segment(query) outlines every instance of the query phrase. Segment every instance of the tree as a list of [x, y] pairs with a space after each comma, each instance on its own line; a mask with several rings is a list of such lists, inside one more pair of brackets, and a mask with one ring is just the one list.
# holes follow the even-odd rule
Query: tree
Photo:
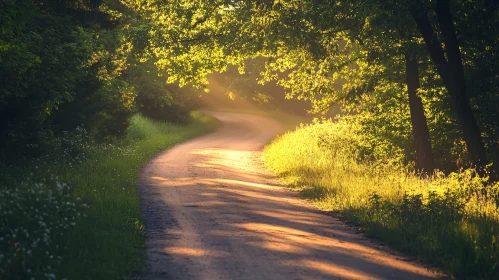
[[[318, 110], [328, 108], [332, 102], [354, 103], [362, 94], [392, 94], [394, 98], [399, 98], [386, 83], [392, 83], [396, 88], [411, 81], [408, 94], [413, 127], [419, 167], [425, 170], [432, 170], [431, 158], [432, 154], [428, 130], [439, 126], [450, 127], [442, 134], [453, 135], [452, 143], [458, 143], [460, 135], [448, 124], [454, 117], [447, 110], [447, 97], [434, 94], [426, 99], [422, 94], [426, 92], [441, 92], [441, 82], [435, 79], [435, 73], [440, 77], [453, 106], [468, 153], [471, 164], [480, 168], [488, 162], [479, 127], [466, 92], [466, 77], [456, 30], [451, 14], [449, 1], [349, 1], [204, 1], [197, 3], [181, 0], [177, 0], [166, 4], [154, 1], [140, 7], [143, 15], [153, 22], [152, 51], [159, 56], [158, 66], [168, 71], [171, 81], [178, 80], [182, 83], [204, 84], [208, 73], [225, 70], [228, 64], [242, 65], [247, 59], [260, 56], [268, 59], [262, 81], [274, 81], [288, 89], [288, 97], [310, 100]], [[424, 125], [427, 112], [434, 114], [445, 114], [446, 120], [429, 118], [433, 123]], [[418, 73], [422, 73], [419, 91], [415, 78], [401, 76], [402, 73]], [[455, 9], [459, 11], [469, 4], [465, 1], [453, 1]], [[464, 41], [469, 45], [484, 39], [467, 36]], [[425, 46], [431, 62], [419, 51], [421, 45]], [[440, 28], [438, 33], [431, 19], [434, 15]], [[443, 148], [441, 135], [437, 135], [437, 146]], [[440, 44], [440, 36], [446, 46], [444, 50]], [[425, 67], [420, 71], [415, 71], [415, 66]], [[379, 102], [371, 98], [368, 102]], [[458, 22], [465, 20], [453, 18]], [[407, 51], [411, 55], [406, 59]]]
[[[150, 25], [133, 10], [128, 8], [119, 1], [109, 0], [35, 0], [9, 0], [0, 2], [0, 89], [0, 164], [9, 161], [15, 161], [20, 158], [37, 156], [57, 148], [59, 136], [66, 132], [70, 132], [83, 125], [91, 134], [97, 140], [119, 137], [125, 133], [129, 125], [129, 119], [136, 112], [135, 99], [140, 89], [144, 93], [144, 86], [126, 75], [130, 65], [136, 62], [154, 61], [154, 55], [143, 51], [148, 44]], [[164, 79], [159, 79], [157, 71], [142, 73], [143, 82], [164, 83]], [[170, 120], [181, 115], [185, 117], [187, 111], [183, 103], [179, 101]]]
[[469, 98], [466, 92], [464, 69], [462, 64], [460, 48], [450, 9], [449, 0], [437, 0], [435, 10], [443, 40], [445, 44], [445, 51], [443, 48], [433, 28], [428, 16], [428, 12], [415, 5], [411, 8], [411, 12], [416, 22], [424, 40], [431, 58], [436, 67], [439, 74], [442, 79], [453, 102], [455, 112], [460, 122], [472, 166], [483, 168], [487, 161], [486, 155], [479, 127], [471, 108]]
[[417, 92], [420, 87], [419, 78], [419, 67], [417, 59], [408, 52], [405, 57], [406, 63], [406, 74], [407, 90], [409, 98], [409, 103], [414, 141], [416, 152], [416, 169], [427, 174], [431, 174], [434, 170], [434, 163], [433, 154], [427, 121], [425, 116], [422, 102], [420, 97], [418, 97]]

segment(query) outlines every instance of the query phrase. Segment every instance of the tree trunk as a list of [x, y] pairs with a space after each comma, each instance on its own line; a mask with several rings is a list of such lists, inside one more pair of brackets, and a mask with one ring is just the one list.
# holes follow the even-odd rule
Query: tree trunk
[[416, 152], [416, 169], [417, 171], [427, 175], [434, 172], [434, 161], [429, 132], [422, 102], [419, 96], [416, 95], [419, 88], [419, 69], [417, 60], [406, 53], [406, 80], [408, 89], [409, 103], [411, 118], [414, 141]]
[[[411, 11], [424, 40], [431, 58], [437, 69], [451, 98], [455, 112], [459, 121], [468, 152], [470, 163], [473, 167], [478, 167], [480, 171], [487, 162], [485, 150], [478, 124], [472, 111], [466, 89], [464, 77], [464, 73], [459, 45], [453, 23], [448, 0], [437, 0], [437, 5], [436, 10], [441, 32], [443, 36], [445, 45], [445, 53], [434, 31], [427, 14], [414, 6]], [[447, 54], [447, 59], [444, 55]]]

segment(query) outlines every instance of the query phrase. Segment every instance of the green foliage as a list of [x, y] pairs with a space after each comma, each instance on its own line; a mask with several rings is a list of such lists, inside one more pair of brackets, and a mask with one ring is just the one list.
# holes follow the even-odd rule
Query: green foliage
[[28, 166], [1, 166], [0, 176], [0, 279], [7, 279], [103, 279], [127, 278], [143, 271], [143, 228], [140, 216], [136, 182], [142, 167], [154, 154], [168, 147], [214, 129], [216, 125], [215, 120], [199, 113], [193, 113], [189, 124], [185, 126], [154, 122], [141, 116], [134, 116], [125, 139], [112, 145], [93, 142], [86, 131], [80, 128], [77, 133], [67, 134], [58, 139], [59, 145], [58, 151], [33, 161]]
[[[497, 78], [499, 55], [499, 42], [497, 36], [490, 36], [490, 34], [499, 34], [499, 12], [497, 3], [493, 3], [490, 1], [477, 1], [463, 2], [463, 9], [456, 9], [457, 16], [460, 20], [456, 24], [461, 33], [461, 37], [467, 38], [462, 43], [464, 51], [463, 60], [467, 71], [466, 80], [470, 97], [483, 132], [484, 140], [490, 158], [499, 163], [499, 114], [499, 79]], [[477, 19], [479, 19], [480, 24], [477, 24]]]
[[100, 139], [108, 135], [115, 136], [120, 136], [124, 134], [129, 125], [129, 120], [135, 111], [134, 102], [136, 94], [133, 87], [123, 80], [116, 79], [105, 83], [97, 92], [86, 101], [89, 102], [88, 110], [88, 114], [84, 120], [87, 124], [86, 126], [91, 127]]
[[0, 275], [12, 279], [16, 277], [20, 279], [35, 276], [51, 279], [62, 263], [62, 257], [67, 247], [59, 241], [62, 239], [66, 239], [69, 233], [75, 228], [76, 222], [83, 214], [86, 205], [82, 203], [80, 198], [73, 198], [71, 187], [52, 178], [47, 182], [32, 182], [28, 180], [24, 182], [19, 182], [17, 186], [13, 185], [13, 189], [4, 188], [0, 189], [0, 250]]
[[194, 109], [192, 105], [193, 101], [191, 95], [184, 91], [184, 92], [172, 85], [166, 85], [166, 78], [161, 76], [156, 67], [149, 61], [144, 63], [139, 63], [127, 71], [128, 79], [133, 86], [137, 96], [135, 100], [139, 112], [143, 115], [158, 121], [166, 121], [180, 123], [186, 123], [189, 119], [189, 110]]
[[78, 80], [84, 76], [83, 62], [89, 57], [82, 39], [82, 30], [73, 25], [67, 16], [58, 14], [47, 15], [32, 1], [2, 1], [0, 8], [0, 24], [2, 28], [0, 32], [0, 82], [2, 86], [0, 92], [0, 139], [1, 153], [5, 158], [22, 150], [24, 154], [36, 153], [43, 146], [46, 139], [51, 136], [51, 131], [47, 125], [48, 119], [61, 103], [69, 101], [74, 97], [74, 91]]
[[486, 196], [478, 195], [488, 185], [483, 180], [479, 180], [473, 170], [468, 170], [463, 173], [454, 175], [446, 179], [441, 178], [433, 183], [445, 185], [440, 192], [433, 190], [427, 193], [411, 194], [404, 194], [402, 200], [395, 203], [389, 199], [385, 199], [373, 194], [371, 204], [365, 208], [355, 209], [345, 211], [345, 217], [363, 225], [368, 233], [381, 238], [389, 244], [394, 246], [405, 252], [416, 255], [423, 261], [442, 267], [448, 272], [462, 278], [495, 279], [499, 274], [497, 270], [499, 254], [499, 247], [496, 240], [499, 229], [499, 217], [497, 213], [497, 207], [494, 202], [498, 196], [498, 185], [488, 187], [490, 193]]
[[[328, 112], [340, 102], [344, 115], [337, 124], [325, 122], [300, 129], [319, 139], [312, 146], [319, 163], [307, 163], [308, 146], [298, 147], [307, 142], [290, 142], [295, 148], [287, 148], [299, 161], [287, 163], [286, 172], [314, 178], [312, 193], [331, 199], [330, 203], [339, 209], [351, 209], [377, 203], [395, 205], [389, 217], [382, 220], [398, 219], [410, 212], [422, 213], [421, 220], [441, 216], [430, 211], [451, 205], [457, 209], [462, 195], [455, 197], [441, 189], [439, 198], [432, 197], [430, 187], [452, 177], [419, 183], [418, 179], [404, 172], [413, 170], [415, 157], [404, 65], [406, 54], [418, 61], [420, 86], [417, 93], [422, 100], [437, 168], [448, 173], [467, 166], [468, 159], [479, 153], [472, 144], [468, 150], [465, 145], [483, 137], [489, 162], [497, 163], [499, 144], [498, 102], [499, 82], [497, 75], [499, 10], [496, 1], [485, 0], [475, 1], [405, 1], [278, 1], [174, 0], [170, 1], [54, 0], [7, 0], [0, 3], [0, 162], [13, 162], [60, 150], [69, 145], [59, 139], [78, 131], [78, 127], [83, 126], [92, 140], [111, 142], [126, 135], [132, 115], [136, 112], [160, 121], [187, 122], [193, 98], [175, 86], [166, 86], [167, 82], [182, 86], [206, 87], [210, 73], [227, 71], [223, 85], [232, 96], [243, 96], [252, 103], [265, 103], [270, 109], [280, 102], [273, 92], [297, 99], [310, 101], [316, 112]], [[442, 31], [435, 5], [449, 2], [458, 42], [455, 48], [462, 59], [463, 71], [449, 64], [449, 39]], [[439, 65], [431, 57], [417, 21], [418, 16], [426, 17], [430, 29], [435, 31], [432, 42], [446, 42], [445, 49], [440, 43], [436, 48], [447, 54], [445, 66]], [[454, 105], [456, 85], [469, 95], [471, 124], [465, 122]], [[470, 221], [469, 212], [459, 210], [459, 215], [450, 214], [450, 231], [436, 228], [451, 240], [458, 219]], [[404, 197], [406, 190], [418, 185], [418, 193]], [[467, 248], [480, 260], [484, 257], [481, 250]], [[480, 128], [469, 133], [475, 115]], [[481, 261], [488, 272], [494, 273], [491, 262]], [[283, 153], [274, 164], [286, 160]], [[268, 85], [252, 86], [257, 80]], [[464, 107], [468, 108], [467, 97], [463, 95]], [[338, 163], [329, 162], [334, 157], [340, 157]], [[246, 75], [236, 75], [235, 67]], [[254, 61], [266, 62], [263, 68]], [[445, 72], [452, 77], [444, 82]], [[76, 147], [67, 153], [78, 154]], [[443, 264], [454, 272], [453, 265]], [[456, 79], [462, 71], [465, 78]], [[464, 208], [475, 204], [467, 201]], [[325, 183], [321, 174], [327, 174]]]
[[[402, 102], [407, 102], [404, 63], [406, 53], [415, 57], [419, 63], [421, 88], [418, 93], [423, 100], [437, 167], [442, 170], [456, 170], [467, 165], [468, 158], [464, 143], [468, 130], [451, 101], [448, 83], [442, 83], [442, 74], [430, 56], [413, 14], [415, 9], [427, 16], [438, 40], [442, 41], [443, 35], [436, 18], [435, 1], [345, 1], [241, 1], [196, 1], [176, 0], [172, 2], [147, 1], [139, 5], [132, 1], [127, 2], [129, 7], [140, 11], [151, 23], [150, 51], [158, 57], [158, 68], [168, 70], [169, 81], [178, 81], [181, 85], [189, 83], [199, 86], [206, 85], [208, 73], [232, 70], [228, 65], [233, 64], [240, 70], [250, 69], [255, 58], [266, 60], [266, 70], [261, 72], [260, 81], [274, 83], [287, 89], [286, 97], [312, 101], [316, 112], [328, 111], [335, 102], [350, 107], [348, 113], [372, 113], [377, 105], [382, 118], [373, 115], [375, 123], [390, 122], [394, 124], [383, 124], [378, 139], [385, 135], [396, 145], [402, 141], [406, 161], [415, 161], [409, 110], [399, 110]], [[452, 13], [460, 43], [470, 99], [481, 131], [487, 148], [489, 162], [495, 161], [497, 156], [497, 119], [495, 114], [498, 94], [495, 75], [497, 36], [486, 35], [497, 33], [498, 10], [495, 1], [451, 1]], [[228, 89], [232, 96], [239, 94], [260, 97], [259, 91], [246, 85], [248, 76], [230, 79]], [[481, 75], [488, 77], [487, 81], [481, 82]], [[368, 97], [370, 105], [363, 104]]]
[[[317, 2], [311, 1], [292, 2], [250, 1], [239, 2], [174, 0], [168, 2], [154, 1], [137, 2], [133, 1], [66, 1], [62, 6], [52, 1], [44, 1], [42, 6], [24, 1], [2, 3], [2, 27], [2, 79], [7, 85], [0, 99], [0, 111], [2, 115], [1, 136], [3, 146], [37, 152], [43, 150], [53, 135], [83, 125], [97, 138], [121, 136], [125, 130], [130, 116], [137, 110], [153, 119], [184, 122], [192, 99], [166, 82], [176, 82], [180, 85], [206, 86], [208, 73], [229, 70], [222, 85], [231, 96], [244, 97], [252, 103], [262, 103], [270, 108], [280, 104], [282, 96], [311, 101], [317, 112], [325, 112], [338, 102], [348, 107], [348, 113], [369, 113], [374, 127], [382, 127], [376, 138], [386, 137], [394, 146], [402, 143], [406, 163], [415, 159], [408, 112], [405, 103], [404, 55], [409, 51], [420, 61], [421, 87], [419, 94], [424, 103], [438, 169], [457, 170], [468, 160], [463, 147], [463, 134], [437, 71], [429, 57], [410, 11], [412, 4], [405, 1], [342, 2], [330, 1]], [[491, 161], [497, 156], [497, 123], [496, 119], [497, 79], [493, 75], [496, 63], [496, 37], [484, 35], [496, 32], [497, 10], [483, 1], [471, 4], [465, 1], [455, 1], [453, 7], [462, 44], [469, 90]], [[425, 1], [429, 16], [434, 16], [431, 5]], [[242, 76], [236, 75], [235, 67], [246, 73]], [[489, 77], [486, 82], [477, 82], [482, 75]], [[256, 79], [269, 84], [256, 86]], [[478, 20], [487, 24], [469, 24]], [[277, 85], [286, 88], [286, 94]], [[60, 53], [46, 52], [55, 49]], [[259, 66], [265, 61], [265, 69]], [[54, 76], [46, 80], [46, 74]]]
[[[188, 100], [166, 88], [166, 78], [160, 78], [158, 70], [153, 68], [151, 61], [156, 60], [154, 54], [143, 50], [148, 46], [151, 25], [137, 13], [120, 2], [103, 0], [95, 1], [42, 1], [10, 0], [0, 2], [0, 82], [2, 86], [0, 93], [0, 160], [10, 162], [23, 158], [36, 157], [55, 148], [55, 137], [81, 126], [85, 127], [94, 139], [99, 140], [121, 137], [125, 134], [131, 117], [138, 110], [158, 120], [188, 122]], [[138, 71], [136, 77], [130, 74]]]
[[417, 257], [427, 263], [439, 266], [446, 272], [462, 278], [493, 279], [499, 275], [499, 247], [497, 241], [499, 230], [499, 211], [496, 202], [499, 197], [499, 183], [489, 184], [486, 178], [480, 178], [473, 169], [447, 175], [439, 173], [434, 177], [423, 179], [400, 165], [399, 157], [405, 155], [373, 138], [371, 132], [364, 129], [362, 117], [356, 116], [342, 117], [337, 122], [325, 121], [303, 126], [278, 138], [265, 149], [264, 158], [266, 165], [290, 185], [300, 189], [303, 194], [322, 209], [335, 211], [343, 218], [360, 225], [367, 233], [404, 252]]

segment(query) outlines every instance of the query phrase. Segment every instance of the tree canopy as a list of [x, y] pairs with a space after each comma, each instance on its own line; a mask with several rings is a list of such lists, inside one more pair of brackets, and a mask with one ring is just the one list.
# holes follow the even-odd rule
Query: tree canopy
[[[286, 89], [289, 97], [310, 100], [318, 111], [324, 111], [334, 103], [343, 103], [345, 112], [370, 115], [366, 120], [366, 128], [372, 130], [373, 137], [380, 136], [385, 132], [394, 145], [407, 150], [406, 154], [416, 156], [410, 147], [422, 141], [428, 144], [415, 149], [421, 157], [433, 157], [432, 145], [439, 169], [449, 168], [457, 160], [461, 166], [476, 166], [482, 168], [487, 164], [497, 160], [498, 133], [497, 102], [497, 40], [497, 0], [474, 1], [424, 0], [418, 1], [178, 1], [164, 1], [128, 2], [129, 7], [138, 11], [151, 22], [149, 51], [158, 57], [157, 67], [168, 72], [169, 80], [200, 85], [207, 83], [207, 74], [227, 70], [227, 65], [235, 64], [243, 74], [245, 61], [257, 57], [267, 58], [266, 70], [261, 72], [261, 82], [275, 81]], [[432, 159], [419, 168], [433, 170]], [[476, 80], [483, 72], [487, 73], [483, 82]], [[409, 140], [412, 133], [417, 140]], [[436, 133], [444, 129], [445, 133]]]
[[[2, 2], [0, 48], [2, 90], [0, 97], [0, 139], [5, 153], [12, 148], [40, 147], [55, 133], [82, 125], [90, 128], [97, 137], [119, 136], [127, 127], [129, 117], [138, 110], [155, 118], [177, 121], [184, 120], [192, 100], [175, 87], [165, 83], [206, 87], [209, 74], [225, 72], [232, 84], [250, 94], [258, 95], [262, 91], [249, 89], [256, 77], [260, 84], [270, 83], [286, 88], [286, 97], [310, 101], [315, 112], [327, 112], [333, 104], [341, 104], [344, 116], [357, 116], [369, 137], [386, 147], [385, 152], [399, 150], [403, 162], [414, 162], [417, 170], [431, 174], [434, 168], [448, 170], [470, 166], [478, 167], [485, 176], [485, 165], [497, 161], [499, 144], [498, 87], [498, 0], [428, 0], [353, 1], [271, 0], [238, 1], [224, 0], [180, 0], [164, 1], [102, 0], [44, 1], [11, 0]], [[234, 66], [241, 73], [250, 73], [251, 81], [246, 78], [235, 78]], [[263, 68], [256, 70], [253, 66], [255, 59], [262, 62]]]

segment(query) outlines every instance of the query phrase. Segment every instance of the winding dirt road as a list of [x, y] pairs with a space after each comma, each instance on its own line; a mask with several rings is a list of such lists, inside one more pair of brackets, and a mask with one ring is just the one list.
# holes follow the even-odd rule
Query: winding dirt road
[[145, 221], [147, 252], [149, 271], [147, 279], [360, 279], [426, 279], [439, 276], [417, 264], [413, 263], [356, 233], [337, 220], [315, 209], [299, 198], [297, 194], [279, 185], [277, 180], [263, 170], [261, 162], [261, 149], [283, 128], [278, 122], [264, 117], [227, 113], [211, 113], [221, 121], [221, 126], [216, 132], [176, 146], [160, 154], [145, 167], [139, 182], [142, 213]]

